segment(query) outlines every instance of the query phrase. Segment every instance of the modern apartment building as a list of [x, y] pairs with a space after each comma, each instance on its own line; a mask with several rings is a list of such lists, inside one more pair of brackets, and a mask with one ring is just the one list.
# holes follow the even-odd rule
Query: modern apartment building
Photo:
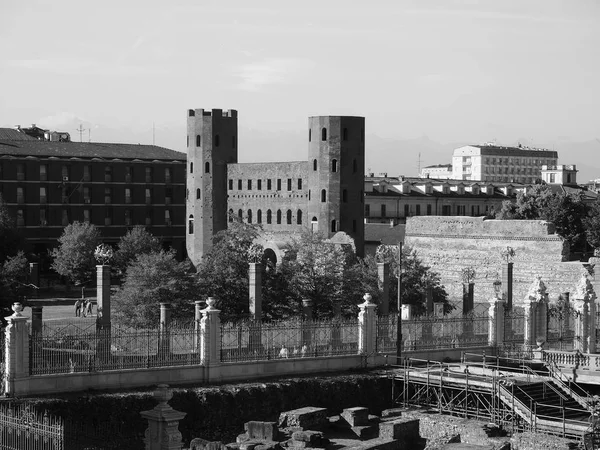
[[452, 178], [459, 180], [469, 180], [520, 183], [532, 184], [541, 177], [542, 166], [556, 166], [558, 159], [558, 152], [550, 150], [525, 147], [508, 147], [489, 144], [482, 145], [470, 145], [454, 149], [452, 163]]
[[26, 136], [19, 140], [20, 135], [4, 129], [0, 136], [0, 165], [0, 192], [9, 211], [33, 252], [40, 254], [55, 246], [65, 226], [74, 221], [91, 222], [99, 228], [105, 242], [116, 242], [133, 225], [144, 225], [154, 235], [161, 239], [165, 247], [174, 247], [180, 256], [185, 255], [185, 238], [186, 154], [153, 145], [95, 143], [79, 143], [61, 140], [52, 141], [36, 139]]

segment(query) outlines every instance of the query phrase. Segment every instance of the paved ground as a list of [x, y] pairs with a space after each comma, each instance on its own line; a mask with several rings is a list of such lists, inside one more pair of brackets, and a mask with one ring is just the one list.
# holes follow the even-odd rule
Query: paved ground
[[[39, 305], [43, 307], [42, 314], [44, 322], [48, 320], [57, 321], [67, 319], [72, 320], [76, 320], [74, 306], [75, 300], [73, 300], [68, 302], [68, 304], [63, 304], [66, 302], [55, 302], [58, 304], [47, 304]], [[32, 314], [30, 306], [24, 308], [23, 314], [30, 319]], [[94, 300], [93, 305], [93, 317], [96, 317], [96, 305]], [[36, 302], [31, 302], [33, 304], [39, 304]]]

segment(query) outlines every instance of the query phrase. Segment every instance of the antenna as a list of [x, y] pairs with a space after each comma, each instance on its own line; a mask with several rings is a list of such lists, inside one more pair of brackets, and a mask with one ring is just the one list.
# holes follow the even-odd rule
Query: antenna
[[75, 130], [79, 132], [80, 136], [80, 142], [84, 142], [82, 140], [83, 132], [87, 130], [88, 129], [83, 128], [83, 126], [81, 123], [78, 129]]

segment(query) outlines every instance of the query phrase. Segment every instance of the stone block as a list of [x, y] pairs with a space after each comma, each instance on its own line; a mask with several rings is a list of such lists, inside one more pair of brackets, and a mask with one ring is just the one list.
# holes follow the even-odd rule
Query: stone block
[[240, 444], [239, 449], [242, 450], [255, 450], [255, 449], [259, 444], [260, 446], [260, 442], [254, 441], [248, 441]]
[[371, 426], [361, 426], [351, 427], [351, 432], [361, 439], [371, 439], [377, 437], [378, 433], [378, 430], [377, 426]]
[[419, 419], [407, 419], [402, 418], [391, 421], [379, 423], [379, 437], [383, 439], [395, 439], [407, 444], [414, 442], [420, 438], [419, 429]]
[[279, 428], [288, 427], [298, 427], [304, 430], [316, 430], [324, 428], [328, 423], [327, 412], [327, 408], [311, 407], [306, 407], [298, 409], [280, 413], [278, 424]]
[[382, 419], [386, 418], [399, 417], [402, 415], [402, 409], [400, 408], [390, 408], [392, 409], [387, 409], [382, 411], [381, 416]]
[[190, 450], [225, 450], [226, 446], [222, 442], [218, 441], [210, 441], [200, 438], [194, 438], [190, 443]]
[[249, 439], [253, 439], [271, 441], [277, 441], [279, 436], [277, 424], [274, 422], [250, 421], [245, 423], [244, 427]]
[[341, 417], [350, 427], [361, 427], [369, 425], [369, 418], [368, 409], [364, 407], [354, 407], [352, 408], [348, 408], [343, 410]]
[[313, 431], [310, 430], [306, 431], [296, 431], [292, 433], [292, 439], [296, 441], [301, 441], [311, 443], [319, 442], [323, 437], [323, 433], [318, 431]]

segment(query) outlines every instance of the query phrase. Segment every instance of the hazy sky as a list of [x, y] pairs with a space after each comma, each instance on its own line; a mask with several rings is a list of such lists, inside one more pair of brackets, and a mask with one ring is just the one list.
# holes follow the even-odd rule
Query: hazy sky
[[[68, 128], [83, 120], [92, 127], [107, 127], [122, 131], [124, 141], [131, 130], [178, 129], [183, 136], [158, 143], [184, 152], [186, 110], [190, 108], [237, 108], [241, 128], [268, 131], [305, 131], [308, 115], [365, 115], [368, 132], [383, 138], [413, 138], [425, 135], [439, 142], [481, 142], [494, 139], [508, 145], [523, 137], [542, 145], [600, 139], [600, 0], [474, 0], [312, 1], [104, 0], [100, 2], [73, 1], [0, 0], [1, 99], [0, 127], [37, 123], [45, 127]], [[104, 140], [101, 131], [91, 140]]]

